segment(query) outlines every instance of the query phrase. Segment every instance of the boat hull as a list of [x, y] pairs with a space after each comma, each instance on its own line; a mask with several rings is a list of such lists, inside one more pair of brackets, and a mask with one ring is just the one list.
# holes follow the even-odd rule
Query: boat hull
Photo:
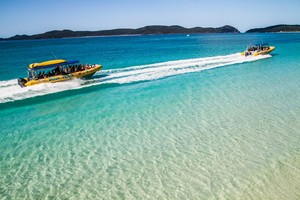
[[260, 55], [264, 55], [269, 54], [276, 48], [272, 46], [269, 48], [269, 49], [257, 52], [254, 53], [254, 56]]
[[46, 78], [34, 80], [29, 80], [29, 82], [27, 78], [21, 79], [23, 78], [18, 79], [18, 82], [21, 87], [31, 86], [34, 85], [44, 83], [52, 83], [66, 81], [76, 78], [89, 78], [102, 68], [102, 65], [95, 65], [93, 68], [87, 69], [83, 71], [81, 71], [75, 72], [70, 74], [53, 76]]

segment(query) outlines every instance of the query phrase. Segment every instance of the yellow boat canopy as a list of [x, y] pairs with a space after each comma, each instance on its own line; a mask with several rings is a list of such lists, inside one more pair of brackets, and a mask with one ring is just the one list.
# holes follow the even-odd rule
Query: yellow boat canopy
[[39, 63], [33, 63], [29, 65], [29, 68], [32, 69], [39, 67], [46, 67], [50, 65], [62, 64], [66, 62], [66, 60], [58, 59], [56, 60], [52, 60]]
[[61, 59], [57, 59], [55, 60], [51, 60], [39, 63], [33, 63], [29, 65], [29, 69], [36, 69], [47, 68], [56, 67], [60, 65], [64, 65], [69, 64], [79, 63], [79, 61], [78, 60], [70, 61], [65, 60]]

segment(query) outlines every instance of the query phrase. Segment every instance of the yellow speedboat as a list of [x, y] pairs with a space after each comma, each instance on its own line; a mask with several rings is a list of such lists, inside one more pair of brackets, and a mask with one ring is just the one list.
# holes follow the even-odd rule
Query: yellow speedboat
[[61, 59], [53, 60], [38, 63], [34, 63], [29, 65], [28, 70], [28, 78], [18, 78], [18, 84], [22, 87], [30, 86], [42, 83], [46, 83], [50, 82], [51, 83], [65, 81], [76, 78], [85, 78], [90, 77], [96, 73], [96, 72], [102, 68], [102, 65], [96, 64], [92, 65], [86, 64], [88, 65], [79, 64], [79, 60], [69, 61]]
[[261, 55], [270, 54], [275, 48], [274, 46], [270, 46], [267, 44], [259, 44], [255, 45], [249, 45], [245, 51], [240, 54], [243, 56], [247, 56], [252, 55], [256, 56]]

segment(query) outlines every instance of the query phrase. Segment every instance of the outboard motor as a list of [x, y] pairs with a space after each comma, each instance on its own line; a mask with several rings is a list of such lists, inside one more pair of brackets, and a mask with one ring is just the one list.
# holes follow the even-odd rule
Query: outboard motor
[[250, 55], [253, 54], [249, 51], [246, 51], [244, 55], [245, 55], [245, 57]]
[[19, 78], [18, 80], [18, 84], [22, 87], [26, 87], [26, 85], [25, 85], [27, 82], [27, 80], [23, 78]]

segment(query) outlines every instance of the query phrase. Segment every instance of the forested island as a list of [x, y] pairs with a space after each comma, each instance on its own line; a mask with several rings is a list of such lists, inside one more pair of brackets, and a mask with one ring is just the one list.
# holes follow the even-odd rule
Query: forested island
[[210, 33], [240, 33], [240, 31], [232, 26], [226, 25], [221, 27], [215, 28], [210, 27], [206, 28], [201, 27], [187, 28], [180, 26], [176, 25], [172, 26], [163, 26], [155, 25], [153, 26], [146, 26], [141, 28], [133, 29], [128, 28], [120, 29], [105, 30], [97, 31], [83, 31], [61, 30], [57, 30], [46, 32], [41, 34], [29, 35], [16, 35], [12, 37], [6, 38], [2, 38], [2, 40], [21, 40], [44, 39], [61, 38], [80, 37], [106, 36], [130, 35], [137, 35], [160, 34], [187, 34]]
[[280, 24], [282, 25], [267, 26], [269, 27], [261, 28], [257, 28], [251, 29], [245, 32], [248, 33], [266, 33], [275, 32], [273, 33], [282, 32], [300, 32], [300, 25], [290, 25]]
[[[0, 38], [0, 40], [21, 40], [44, 39], [66, 38], [79, 37], [85, 37], [108, 36], [136, 35], [164, 34], [190, 34], [213, 33], [241, 33], [238, 29], [232, 26], [228, 25], [216, 28], [210, 27], [201, 27], [187, 28], [180, 26], [176, 25], [170, 26], [155, 25], [151, 26], [147, 26], [135, 29], [129, 28], [122, 28], [109, 30], [91, 31], [83, 31], [61, 30], [55, 30], [39, 34], [29, 35], [16, 35], [12, 37], [6, 38]], [[300, 32], [300, 25], [288, 25], [282, 24], [280, 25], [269, 26], [264, 28], [256, 28], [248, 30], [244, 33], [267, 33], [290, 32]]]

